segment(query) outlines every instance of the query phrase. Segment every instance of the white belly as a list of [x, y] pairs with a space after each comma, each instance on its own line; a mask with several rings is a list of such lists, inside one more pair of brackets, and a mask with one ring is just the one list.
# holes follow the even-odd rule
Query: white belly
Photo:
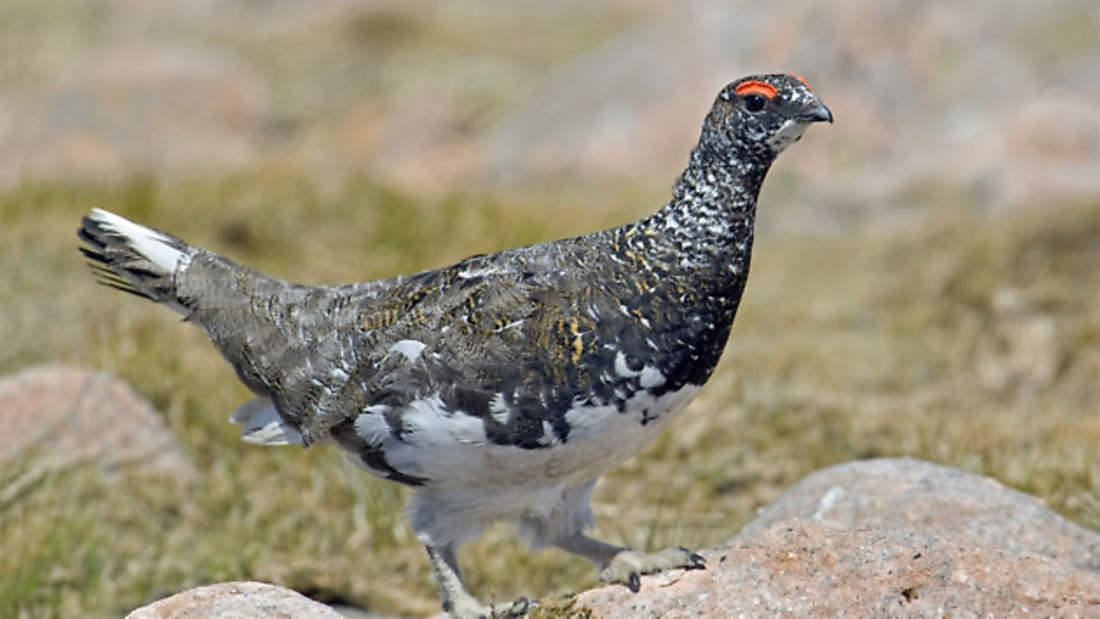
[[[500, 520], [518, 520], [536, 546], [592, 525], [588, 502], [594, 479], [642, 450], [653, 440], [698, 391], [699, 387], [691, 386], [656, 399], [644, 394], [631, 399], [622, 413], [613, 406], [577, 408], [565, 415], [570, 427], [569, 440], [534, 449], [497, 445], [487, 442], [481, 421], [468, 417], [455, 424], [440, 412], [440, 408], [417, 403], [414, 414], [405, 416], [406, 423], [416, 416], [417, 430], [402, 442], [397, 441], [385, 451], [387, 460], [397, 470], [429, 480], [417, 492], [409, 511], [413, 525], [422, 536], [439, 542], [467, 540], [475, 536], [489, 523]], [[547, 427], [547, 437], [555, 436]]]
[[578, 408], [565, 414], [569, 428], [568, 441], [557, 441], [551, 428], [546, 428], [547, 447], [533, 449], [492, 444], [487, 440], [482, 422], [476, 418], [443, 414], [439, 401], [419, 401], [410, 406], [405, 417], [406, 426], [414, 429], [400, 441], [393, 439], [385, 446], [385, 458], [396, 469], [406, 474], [427, 479], [427, 486], [497, 489], [512, 487], [555, 485], [570, 487], [596, 477], [636, 454], [649, 444], [699, 390], [695, 385], [655, 398], [642, 392], [627, 403], [623, 413], [612, 406]]

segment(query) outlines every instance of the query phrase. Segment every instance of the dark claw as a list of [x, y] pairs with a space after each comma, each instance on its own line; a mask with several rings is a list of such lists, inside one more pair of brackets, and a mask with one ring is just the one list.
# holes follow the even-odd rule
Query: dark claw
[[632, 593], [638, 593], [641, 587], [639, 574], [635, 573], [630, 574], [628, 581], [624, 584], [630, 589]]
[[536, 604], [524, 597], [520, 597], [514, 601], [510, 609], [509, 610], [508, 617], [513, 617], [517, 618], [524, 617]]
[[689, 557], [690, 564], [688, 565], [686, 569], [705, 569], [706, 565], [706, 562], [704, 557], [697, 553], [691, 553]]

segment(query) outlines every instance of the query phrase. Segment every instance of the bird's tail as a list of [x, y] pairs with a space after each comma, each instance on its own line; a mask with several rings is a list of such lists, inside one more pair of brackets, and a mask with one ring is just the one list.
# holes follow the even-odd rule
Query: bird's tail
[[187, 267], [194, 255], [200, 250], [175, 237], [135, 223], [112, 213], [99, 209], [93, 209], [92, 213], [83, 217], [78, 235], [86, 245], [80, 248], [103, 284], [168, 306], [187, 317], [191, 311], [177, 296], [176, 278], [178, 273]]
[[[85, 246], [80, 247], [103, 284], [171, 307], [195, 325], [204, 329], [217, 349], [235, 369], [240, 380], [260, 397], [245, 404], [231, 418], [244, 427], [245, 441], [266, 444], [308, 444], [310, 438], [300, 431], [306, 411], [311, 413], [321, 376], [335, 375], [327, 370], [326, 359], [342, 349], [344, 338], [330, 333], [349, 322], [347, 314], [340, 323], [337, 310], [345, 293], [338, 288], [298, 286], [272, 278], [165, 233], [132, 222], [120, 216], [96, 208], [82, 219], [78, 234]], [[277, 409], [271, 396], [275, 393], [284, 394], [283, 404], [299, 408]]]

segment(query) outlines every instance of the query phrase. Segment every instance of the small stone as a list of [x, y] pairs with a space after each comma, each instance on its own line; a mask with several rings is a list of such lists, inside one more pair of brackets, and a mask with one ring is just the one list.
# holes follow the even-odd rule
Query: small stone
[[286, 588], [258, 582], [227, 582], [191, 589], [149, 604], [130, 613], [126, 619], [239, 619], [251, 617], [273, 619], [344, 619], [344, 616], [327, 606]]

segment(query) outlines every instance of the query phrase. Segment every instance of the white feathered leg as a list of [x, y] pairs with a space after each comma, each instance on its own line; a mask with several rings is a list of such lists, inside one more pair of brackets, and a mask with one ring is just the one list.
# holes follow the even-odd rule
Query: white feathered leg
[[595, 484], [593, 480], [566, 492], [565, 498], [566, 504], [542, 529], [540, 543], [554, 546], [589, 559], [600, 569], [600, 580], [609, 583], [622, 583], [634, 592], [640, 590], [640, 576], [670, 569], [700, 569], [705, 567], [705, 561], [701, 556], [685, 548], [675, 547], [652, 553], [648, 553], [599, 541], [584, 534], [582, 530], [591, 525], [592, 519], [589, 505], [591, 492]]
[[527, 614], [531, 604], [524, 598], [509, 604], [489, 606], [482, 603], [467, 591], [462, 581], [460, 570], [457, 563], [455, 544], [447, 544], [438, 547], [426, 542], [425, 546], [433, 569], [434, 576], [441, 591], [442, 607], [453, 619], [509, 619], [522, 617]]

